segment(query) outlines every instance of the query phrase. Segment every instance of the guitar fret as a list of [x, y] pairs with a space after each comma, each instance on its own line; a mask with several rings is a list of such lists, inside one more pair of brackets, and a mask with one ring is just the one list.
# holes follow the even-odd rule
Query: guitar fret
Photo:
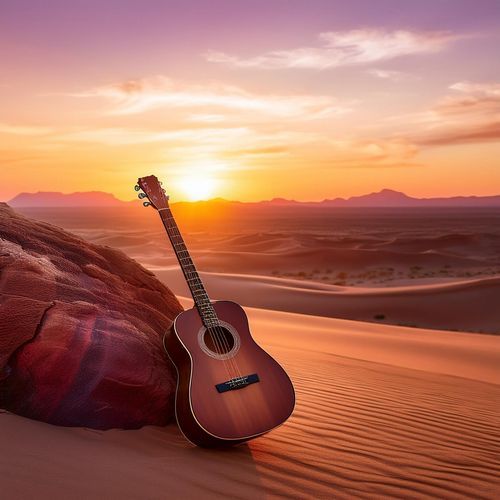
[[206, 327], [214, 327], [219, 324], [216, 312], [209, 298], [191, 257], [174, 219], [169, 207], [167, 206], [165, 210], [159, 213], [166, 229], [172, 245], [184, 274], [192, 296], [203, 322]]

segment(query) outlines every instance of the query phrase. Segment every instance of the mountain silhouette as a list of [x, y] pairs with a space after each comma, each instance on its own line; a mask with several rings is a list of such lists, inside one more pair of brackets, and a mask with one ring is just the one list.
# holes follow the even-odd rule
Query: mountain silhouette
[[[180, 202], [184, 204], [201, 204], [205, 203], [230, 205], [231, 204], [254, 206], [298, 207], [302, 206], [321, 207], [385, 207], [389, 208], [420, 207], [500, 207], [500, 195], [488, 196], [458, 196], [452, 197], [418, 198], [409, 196], [402, 192], [390, 189], [383, 189], [380, 191], [354, 197], [327, 199], [316, 202], [305, 202], [280, 198], [257, 202], [246, 202], [229, 201], [222, 198], [195, 202]], [[116, 198], [113, 194], [99, 191], [77, 192], [69, 194], [54, 192], [20, 193], [7, 203], [14, 207], [120, 207], [132, 205], [140, 206], [137, 200], [129, 201], [123, 201]]]
[[77, 192], [69, 194], [65, 194], [58, 192], [49, 192], [21, 193], [10, 200], [8, 204], [13, 207], [105, 207], [122, 206], [129, 202], [124, 202], [116, 198], [113, 194], [97, 191], [89, 192]]

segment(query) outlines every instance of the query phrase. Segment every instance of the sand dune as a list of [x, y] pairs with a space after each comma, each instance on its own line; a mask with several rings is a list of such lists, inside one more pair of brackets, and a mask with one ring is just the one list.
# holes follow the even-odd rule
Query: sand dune
[[[200, 273], [205, 284], [213, 299], [230, 299], [249, 306], [321, 316], [437, 329], [494, 333], [500, 333], [500, 309], [497, 304], [500, 293], [500, 277], [496, 277], [445, 282], [438, 281], [420, 286], [381, 287], [377, 288], [344, 287], [308, 281], [247, 275]], [[181, 273], [175, 266], [166, 269], [157, 268], [153, 271], [177, 294], [188, 296], [189, 292]]]
[[500, 345], [493, 336], [425, 331], [254, 309], [247, 309], [256, 339], [285, 366], [297, 388], [297, 406], [293, 416], [286, 424], [268, 435], [235, 449], [224, 451], [195, 449], [184, 441], [174, 424], [165, 428], [149, 427], [134, 431], [94, 431], [78, 428], [58, 428], [5, 413], [0, 415], [0, 435], [3, 451], [0, 460], [2, 495], [8, 498], [64, 499], [69, 498], [227, 498], [383, 498], [496, 498], [499, 486], [500, 420], [497, 409], [500, 398], [499, 380], [495, 364], [500, 355]]
[[[296, 219], [253, 221], [254, 226], [268, 223], [267, 230], [221, 231], [221, 223], [211, 232], [190, 232], [187, 238], [212, 298], [228, 299], [261, 309], [247, 308], [255, 338], [289, 371], [297, 390], [297, 407], [291, 419], [277, 430], [246, 445], [227, 451], [202, 450], [187, 444], [174, 424], [164, 427], [148, 427], [135, 431], [92, 431], [81, 428], [58, 428], [5, 413], [0, 414], [0, 436], [3, 452], [0, 458], [0, 495], [10, 499], [165, 498], [390, 498], [497, 498], [500, 487], [500, 373], [500, 343], [497, 336], [477, 333], [481, 331], [497, 332], [500, 324], [497, 240], [491, 230], [496, 214], [481, 218], [471, 215], [466, 225], [460, 217], [437, 216], [432, 225], [423, 217], [371, 219], [362, 223], [350, 215], [343, 219], [338, 215], [311, 222], [304, 233]], [[81, 212], [52, 214], [53, 220], [93, 241], [118, 247], [151, 269], [178, 295], [187, 296], [187, 288], [157, 219], [135, 215], [134, 223], [111, 211], [94, 218]], [[350, 264], [361, 282], [354, 286], [334, 285], [345, 271]], [[387, 287], [371, 264], [383, 265], [386, 259], [394, 269]], [[282, 262], [280, 269], [305, 269], [301, 279], [272, 273], [276, 262]], [[471, 230], [466, 234], [449, 235], [465, 225]], [[415, 325], [420, 329], [387, 325], [383, 322]], [[476, 333], [438, 331], [448, 328]], [[478, 270], [485, 275], [473, 277], [470, 270]]]
[[[400, 287], [405, 284], [405, 297], [411, 296], [408, 287], [416, 285], [415, 296], [423, 296], [418, 285], [436, 282], [463, 281], [467, 279], [500, 276], [500, 212], [496, 210], [372, 210], [352, 209], [307, 210], [295, 208], [285, 211], [272, 209], [239, 211], [237, 207], [220, 211], [191, 206], [182, 207], [174, 206], [175, 214], [197, 267], [203, 272], [253, 275], [248, 279], [276, 277], [303, 281], [299, 288], [307, 288], [305, 282], [355, 288], [358, 298], [369, 287]], [[122, 210], [108, 209], [39, 210], [23, 209], [26, 214], [60, 225], [94, 242], [118, 248], [147, 267], [157, 269], [178, 265], [158, 216], [151, 210], [127, 208]], [[421, 316], [426, 316], [425, 303], [418, 302], [424, 309], [415, 306], [399, 315], [392, 315], [391, 300], [384, 311], [362, 305], [359, 301], [352, 308], [341, 306], [328, 315], [333, 316], [341, 309], [339, 316], [373, 321], [373, 315], [385, 315], [387, 322], [420, 325], [426, 327], [461, 329], [481, 329], [481, 325], [467, 324], [460, 328], [453, 319], [454, 307], [440, 315], [435, 323], [421, 322]], [[318, 314], [327, 307], [320, 298], [318, 305], [298, 304], [298, 310], [289, 306], [286, 310]], [[270, 307], [262, 303], [246, 302], [261, 307]], [[350, 317], [341, 311], [353, 310]], [[489, 288], [480, 284], [478, 290]], [[361, 308], [361, 315], [356, 313]]]

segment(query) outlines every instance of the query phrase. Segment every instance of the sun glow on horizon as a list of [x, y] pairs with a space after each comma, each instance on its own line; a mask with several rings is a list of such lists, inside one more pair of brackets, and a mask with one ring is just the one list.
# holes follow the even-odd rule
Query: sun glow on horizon
[[207, 176], [192, 176], [182, 178], [178, 183], [183, 192], [190, 201], [194, 201], [205, 200], [212, 197], [216, 183], [214, 179]]
[[193, 172], [179, 178], [176, 183], [183, 196], [184, 196], [190, 201], [196, 201], [205, 200], [213, 197], [215, 189], [216, 189], [218, 182], [209, 172], [198, 169], [194, 169]]
[[177, 174], [177, 178], [174, 182], [178, 190], [180, 198], [190, 201], [195, 201], [206, 200], [217, 196], [217, 191], [220, 190], [222, 182], [220, 175], [221, 172], [228, 170], [229, 166], [225, 163], [213, 158], [207, 158], [202, 160], [196, 160], [181, 167]]

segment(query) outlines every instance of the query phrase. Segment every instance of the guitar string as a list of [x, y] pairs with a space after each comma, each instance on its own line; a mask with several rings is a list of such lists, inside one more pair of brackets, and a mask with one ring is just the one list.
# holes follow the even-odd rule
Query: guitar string
[[[168, 228], [174, 231], [173, 235], [181, 240], [176, 244], [184, 246], [184, 250], [187, 255], [186, 259], [190, 261], [189, 265], [193, 267], [192, 271], [186, 269], [183, 264], [173, 240], [171, 242], [174, 246], [174, 250], [179, 261], [179, 263], [188, 280], [188, 285], [193, 295], [193, 299], [197, 299], [192, 289], [191, 280], [197, 280], [203, 291], [204, 289], [203, 283], [196, 270], [192, 260], [171, 212], [170, 207], [157, 208], [158, 212], [164, 211], [168, 211], [169, 215], [167, 219], [173, 222], [171, 226], [165, 222], [164, 224], [167, 230], [167, 234], [171, 237]], [[222, 356], [228, 355], [231, 349], [227, 342], [224, 332], [221, 326], [216, 323], [215, 332], [213, 330], [215, 328], [205, 325], [205, 327], [208, 331], [216, 352]], [[226, 359], [229, 360], [229, 364], [233, 369], [238, 377], [241, 378], [241, 374], [233, 357], [226, 357], [222, 359], [230, 380], [232, 379], [229, 368], [226, 363]], [[212, 310], [211, 314], [216, 318], [209, 318], [217, 321], [218, 319], [212, 305], [205, 292], [208, 302], [208, 307]], [[203, 319], [206, 313], [203, 313], [200, 307], [196, 304], [200, 315]], [[160, 219], [164, 220], [160, 212]], [[215, 338], [213, 334], [215, 333]]]
[[[226, 356], [230, 353], [231, 349], [221, 324], [216, 323], [216, 325], [207, 327], [213, 341], [212, 331], [214, 332], [217, 339], [218, 348], [222, 346], [220, 353], [222, 356]], [[195, 269], [194, 264], [191, 258], [180, 233], [177, 226], [175, 225], [171, 227], [178, 234], [174, 235], [181, 239], [179, 244], [183, 245], [190, 261], [188, 265], [193, 267], [193, 271], [186, 271], [193, 275], [191, 279], [196, 279], [204, 291], [204, 287], [200, 277]], [[235, 375], [233, 378], [242, 378], [242, 376], [234, 356], [229, 357], [224, 357], [222, 361], [228, 361], [228, 363], [233, 370]], [[212, 305], [209, 300], [208, 306], [212, 309], [211, 314], [215, 315], [215, 318], [209, 318], [218, 321], [218, 319]], [[171, 219], [175, 224], [175, 220], [172, 215]], [[237, 342], [235, 338], [233, 342]]]
[[[192, 289], [191, 280], [197, 280], [202, 290], [205, 290], [205, 295], [208, 300], [209, 309], [212, 309], [215, 321], [219, 321], [207, 295], [200, 277], [197, 272], [181, 235], [169, 206], [163, 189], [163, 197], [167, 205], [166, 207], [158, 208], [154, 205], [158, 212], [173, 246], [176, 256], [188, 282], [189, 287], [203, 323], [204, 314], [196, 302], [196, 295]], [[216, 324], [215, 333], [216, 333], [217, 341], [215, 339], [212, 330], [212, 328], [205, 325], [206, 331], [208, 330], [212, 342], [215, 349], [220, 355], [224, 355], [223, 348], [228, 354], [230, 351], [226, 341], [226, 348], [223, 347], [219, 339], [226, 340], [222, 328], [216, 328], [221, 325]], [[181, 240], [177, 244], [183, 245], [187, 256], [193, 269], [192, 271], [186, 270], [173, 240], [173, 236], [177, 237]], [[230, 371], [226, 363], [226, 359], [229, 359], [231, 365], [231, 358], [221, 358], [228, 375], [230, 381], [232, 378]], [[161, 211], [168, 211], [169, 215], [165, 219], [172, 221], [172, 226], [169, 225], [162, 216]], [[175, 232], [172, 236], [169, 230], [170, 228]], [[233, 362], [233, 367], [238, 371], [234, 361]], [[190, 273], [192, 274], [191, 278], [188, 277]], [[218, 331], [218, 330], [220, 330], [220, 336]]]
[[[182, 263], [181, 258], [177, 249], [176, 245], [180, 245], [182, 241], [176, 243], [174, 238], [182, 238], [178, 230], [177, 231], [178, 234], [175, 234], [176, 227], [175, 226], [175, 219], [171, 216], [166, 218], [171, 220], [174, 225], [170, 225], [166, 224], [168, 233], [169, 228], [173, 233], [171, 236], [172, 241], [171, 241], [174, 246], [174, 250], [178, 259], [182, 269], [188, 281], [188, 285], [192, 293], [196, 305], [196, 295], [192, 289], [191, 280], [195, 280], [196, 278], [193, 271], [188, 270]], [[209, 334], [212, 340], [213, 345], [215, 349], [218, 354], [222, 354], [223, 351], [222, 346], [218, 339], [216, 340], [210, 329], [206, 328], [209, 330]], [[223, 363], [229, 378], [231, 377], [231, 373], [226, 363]], [[203, 319], [203, 314], [199, 307], [197, 307], [200, 315]]]
[[[208, 326], [205, 325], [213, 341], [218, 353], [222, 356], [226, 356], [231, 350], [221, 325], [216, 323], [216, 325]], [[202, 281], [194, 267], [194, 264], [188, 252], [184, 242], [182, 241], [182, 236], [176, 226], [169, 226], [176, 232], [175, 236], [181, 239], [181, 240], [178, 244], [184, 245], [185, 250], [188, 255], [189, 262], [188, 265], [193, 267], [193, 270], [185, 270], [189, 273], [190, 279], [197, 280], [199, 285], [204, 289]], [[233, 369], [235, 377], [230, 376], [230, 379], [235, 378], [241, 378], [241, 374], [234, 357], [225, 357], [221, 359], [225, 362], [228, 361], [229, 367]], [[210, 314], [215, 315], [215, 318], [208, 318], [218, 322], [218, 319], [212, 305], [209, 300], [208, 306], [213, 310]], [[202, 319], [206, 313], [199, 311]], [[173, 216], [168, 218], [175, 223]], [[215, 334], [216, 341], [215, 343], [213, 333]], [[182, 261], [180, 266], [183, 266]]]
[[[216, 344], [215, 344], [217, 352], [221, 355], [224, 362], [229, 365], [230, 371], [229, 370], [230, 379], [234, 377], [231, 374], [231, 370], [234, 371], [234, 376], [238, 370], [233, 358], [229, 356], [231, 349], [227, 341], [226, 336], [220, 324], [217, 323], [218, 319], [212, 304], [209, 302], [204, 307], [202, 306], [200, 313], [204, 321], [206, 330], [208, 330], [210, 335], [216, 339]], [[202, 287], [204, 287], [196, 271], [187, 270], [188, 275], [192, 277], [196, 284]], [[191, 261], [188, 265], [192, 265], [192, 260]], [[211, 323], [215, 321], [215, 325]]]
[[[181, 260], [188, 257], [181, 257], [179, 253], [185, 250], [178, 250], [176, 246], [182, 244], [182, 241], [175, 241], [174, 238], [181, 238], [181, 234], [177, 231], [178, 234], [175, 234], [175, 225], [167, 225], [167, 233], [170, 229], [172, 233], [171, 237], [175, 252], [180, 264], [183, 271], [188, 281], [188, 285], [193, 296], [196, 305], [199, 306], [196, 302], [196, 294], [191, 283], [192, 280], [196, 280], [197, 277], [195, 276], [194, 272], [186, 268], [186, 267]], [[212, 341], [218, 353], [221, 354], [223, 350], [220, 350], [221, 344], [212, 337]], [[172, 216], [166, 218], [170, 220], [175, 224], [175, 221]], [[202, 314], [202, 311], [199, 310], [199, 313]], [[199, 309], [201, 307], [196, 307]], [[196, 283], [197, 285], [200, 283]]]
[[[189, 279], [188, 284], [193, 294], [191, 280], [195, 280], [199, 286], [204, 287], [198, 274], [194, 268], [194, 265], [180, 233], [176, 225], [175, 220], [168, 207], [158, 210], [168, 210], [171, 215], [166, 218], [172, 221], [173, 225], [166, 224], [167, 232], [170, 228], [173, 232], [173, 236], [181, 239], [175, 244], [184, 246], [185, 250], [180, 250], [185, 252], [189, 255], [183, 258], [190, 259], [188, 265], [193, 267], [193, 270], [186, 269], [185, 265], [182, 263], [181, 258], [178, 254], [177, 248], [174, 245], [174, 249], [182, 268], [186, 275], [186, 278]], [[216, 323], [215, 327], [205, 326], [208, 331], [213, 344], [216, 351], [219, 355], [224, 356], [228, 354], [231, 350], [228, 344], [222, 327]], [[231, 368], [235, 373], [236, 377], [241, 378], [241, 374], [233, 357], [223, 357], [222, 360], [230, 380], [234, 378], [231, 374]], [[200, 316], [203, 318], [205, 315], [198, 306]], [[209, 306], [215, 315], [214, 307], [209, 302]], [[218, 318], [210, 318], [216, 322]], [[173, 245], [176, 242], [172, 241]], [[163, 221], [165, 219], [161, 217]]]
[[[185, 268], [180, 257], [179, 252], [176, 247], [181, 242], [176, 242], [174, 238], [180, 237], [180, 233], [178, 234], [172, 233], [175, 229], [175, 225], [170, 225], [168, 223], [164, 223], [167, 230], [167, 234], [170, 236], [171, 242], [174, 247], [175, 254], [178, 259], [185, 276], [188, 281], [188, 285], [194, 296], [196, 294], [192, 291], [191, 280], [196, 278], [191, 271]], [[220, 343], [219, 345], [212, 336], [212, 341], [219, 354]], [[170, 220], [175, 224], [175, 221], [171, 215], [170, 217], [166, 217], [166, 219]], [[194, 298], [196, 305], [196, 296], [192, 297]], [[165, 207], [160, 210], [167, 210]], [[165, 220], [162, 216], [161, 219]]]

